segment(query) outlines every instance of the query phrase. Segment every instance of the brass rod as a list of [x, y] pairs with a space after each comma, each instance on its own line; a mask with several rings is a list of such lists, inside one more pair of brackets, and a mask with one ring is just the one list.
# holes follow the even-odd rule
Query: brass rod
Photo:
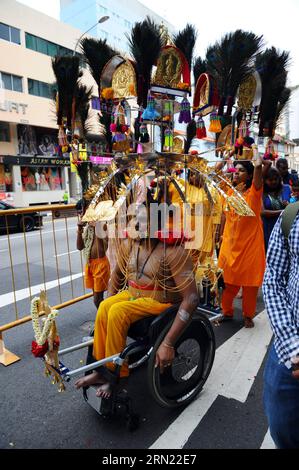
[[70, 277], [71, 281], [71, 285], [72, 297], [74, 296], [73, 283], [72, 274], [72, 270], [70, 254], [69, 237], [68, 229], [67, 218], [65, 218], [66, 235], [67, 241], [68, 258], [69, 262]]
[[14, 271], [12, 257], [11, 245], [10, 240], [10, 236], [8, 222], [7, 217], [5, 214], [6, 228], [8, 240], [9, 253], [11, 269], [12, 281], [13, 292], [14, 300], [14, 305], [15, 309], [16, 319], [18, 319], [18, 311], [16, 297], [16, 289]]
[[[93, 296], [93, 293], [89, 293], [79, 297], [70, 300], [58, 305], [52, 307], [52, 309], [60, 310], [76, 303], [87, 299]], [[13, 328], [20, 325], [24, 324], [32, 320], [31, 316], [26, 316], [16, 321], [0, 326], [0, 334], [3, 332]], [[41, 315], [40, 316], [44, 316], [44, 313]]]
[[63, 204], [59, 204], [55, 205], [52, 205], [34, 206], [23, 208], [18, 208], [3, 210], [0, 211], [0, 215], [5, 215], [22, 214], [36, 212], [53, 212], [58, 210], [62, 210], [66, 211], [77, 208], [75, 204], [69, 204], [67, 205]]
[[28, 256], [27, 241], [25, 227], [25, 220], [23, 216], [22, 218], [23, 226], [24, 244], [25, 253], [26, 261], [26, 265], [28, 281], [29, 292], [30, 300], [32, 299], [32, 295], [31, 286], [30, 276], [29, 261]]
[[42, 231], [41, 229], [39, 230], [40, 234], [40, 243], [41, 249], [42, 267], [43, 271], [44, 289], [47, 294], [46, 282], [45, 267], [44, 261], [44, 257], [43, 242]]
[[62, 297], [60, 281], [59, 270], [59, 266], [57, 252], [57, 245], [56, 240], [55, 227], [53, 213], [52, 214], [52, 225], [53, 237], [55, 254], [56, 262], [56, 267], [58, 284], [60, 301], [62, 304]]

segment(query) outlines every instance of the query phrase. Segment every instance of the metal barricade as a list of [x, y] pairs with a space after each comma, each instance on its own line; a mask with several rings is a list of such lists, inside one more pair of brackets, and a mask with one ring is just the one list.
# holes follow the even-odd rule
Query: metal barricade
[[[20, 208], [4, 210], [0, 210], [0, 260], [0, 285], [5, 286], [5, 294], [0, 293], [0, 363], [7, 366], [21, 359], [6, 349], [4, 344], [3, 333], [6, 331], [31, 321], [29, 313], [31, 300], [43, 290], [51, 297], [50, 304], [56, 309], [61, 309], [91, 297], [93, 293], [87, 293], [84, 284], [84, 269], [82, 253], [72, 246], [76, 241], [77, 212], [74, 204], [64, 205], [32, 206], [28, 208]], [[40, 272], [39, 281], [36, 286], [37, 280], [33, 281], [37, 274], [32, 272], [33, 267]], [[47, 279], [47, 268], [56, 279]], [[14, 306], [13, 312], [5, 311], [5, 307]], [[66, 290], [70, 291], [67, 297], [62, 286], [67, 286]], [[17, 233], [12, 227], [18, 227], [21, 233]], [[24, 280], [23, 273], [27, 279], [23, 288]], [[21, 312], [18, 304], [22, 301]], [[23, 266], [20, 272], [19, 266]]]

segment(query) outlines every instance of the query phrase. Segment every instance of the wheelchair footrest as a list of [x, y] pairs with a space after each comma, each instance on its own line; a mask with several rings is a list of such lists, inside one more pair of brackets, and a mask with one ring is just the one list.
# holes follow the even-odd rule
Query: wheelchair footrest
[[139, 426], [139, 417], [133, 412], [131, 399], [126, 390], [122, 389], [114, 392], [109, 399], [102, 398], [96, 396], [97, 386], [91, 386], [84, 390], [84, 397], [88, 404], [101, 416], [105, 418], [111, 417], [119, 413], [123, 415], [127, 419], [127, 423], [129, 431], [135, 431]]

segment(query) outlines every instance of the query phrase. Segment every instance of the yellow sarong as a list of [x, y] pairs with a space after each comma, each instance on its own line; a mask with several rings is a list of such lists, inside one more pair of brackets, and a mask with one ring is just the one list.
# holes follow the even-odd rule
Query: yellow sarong
[[[149, 297], [134, 299], [128, 290], [110, 297], [101, 302], [98, 311], [95, 324], [94, 338], [93, 355], [96, 360], [100, 360], [122, 352], [126, 345], [126, 340], [128, 331], [131, 324], [145, 317], [152, 315], [158, 315], [171, 306], [171, 304], [161, 303]], [[128, 365], [126, 363], [122, 366], [120, 376], [125, 377], [129, 375]], [[110, 369], [115, 369], [113, 363], [108, 363], [107, 366]]]

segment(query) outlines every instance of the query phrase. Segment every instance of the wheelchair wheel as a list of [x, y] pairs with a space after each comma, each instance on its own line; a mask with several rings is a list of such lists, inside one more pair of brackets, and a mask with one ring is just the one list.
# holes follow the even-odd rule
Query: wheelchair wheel
[[208, 319], [202, 314], [196, 312], [193, 317], [191, 322], [180, 337], [175, 345], [175, 358], [171, 366], [165, 369], [162, 375], [159, 368], [155, 368], [155, 359], [156, 353], [165, 336], [171, 327], [172, 321], [167, 325], [161, 333], [156, 342], [149, 360], [148, 367], [148, 379], [150, 390], [154, 398], [162, 407], [173, 408], [185, 405], [192, 401], [201, 390], [209, 375], [213, 364], [215, 353], [215, 339], [212, 327]]

